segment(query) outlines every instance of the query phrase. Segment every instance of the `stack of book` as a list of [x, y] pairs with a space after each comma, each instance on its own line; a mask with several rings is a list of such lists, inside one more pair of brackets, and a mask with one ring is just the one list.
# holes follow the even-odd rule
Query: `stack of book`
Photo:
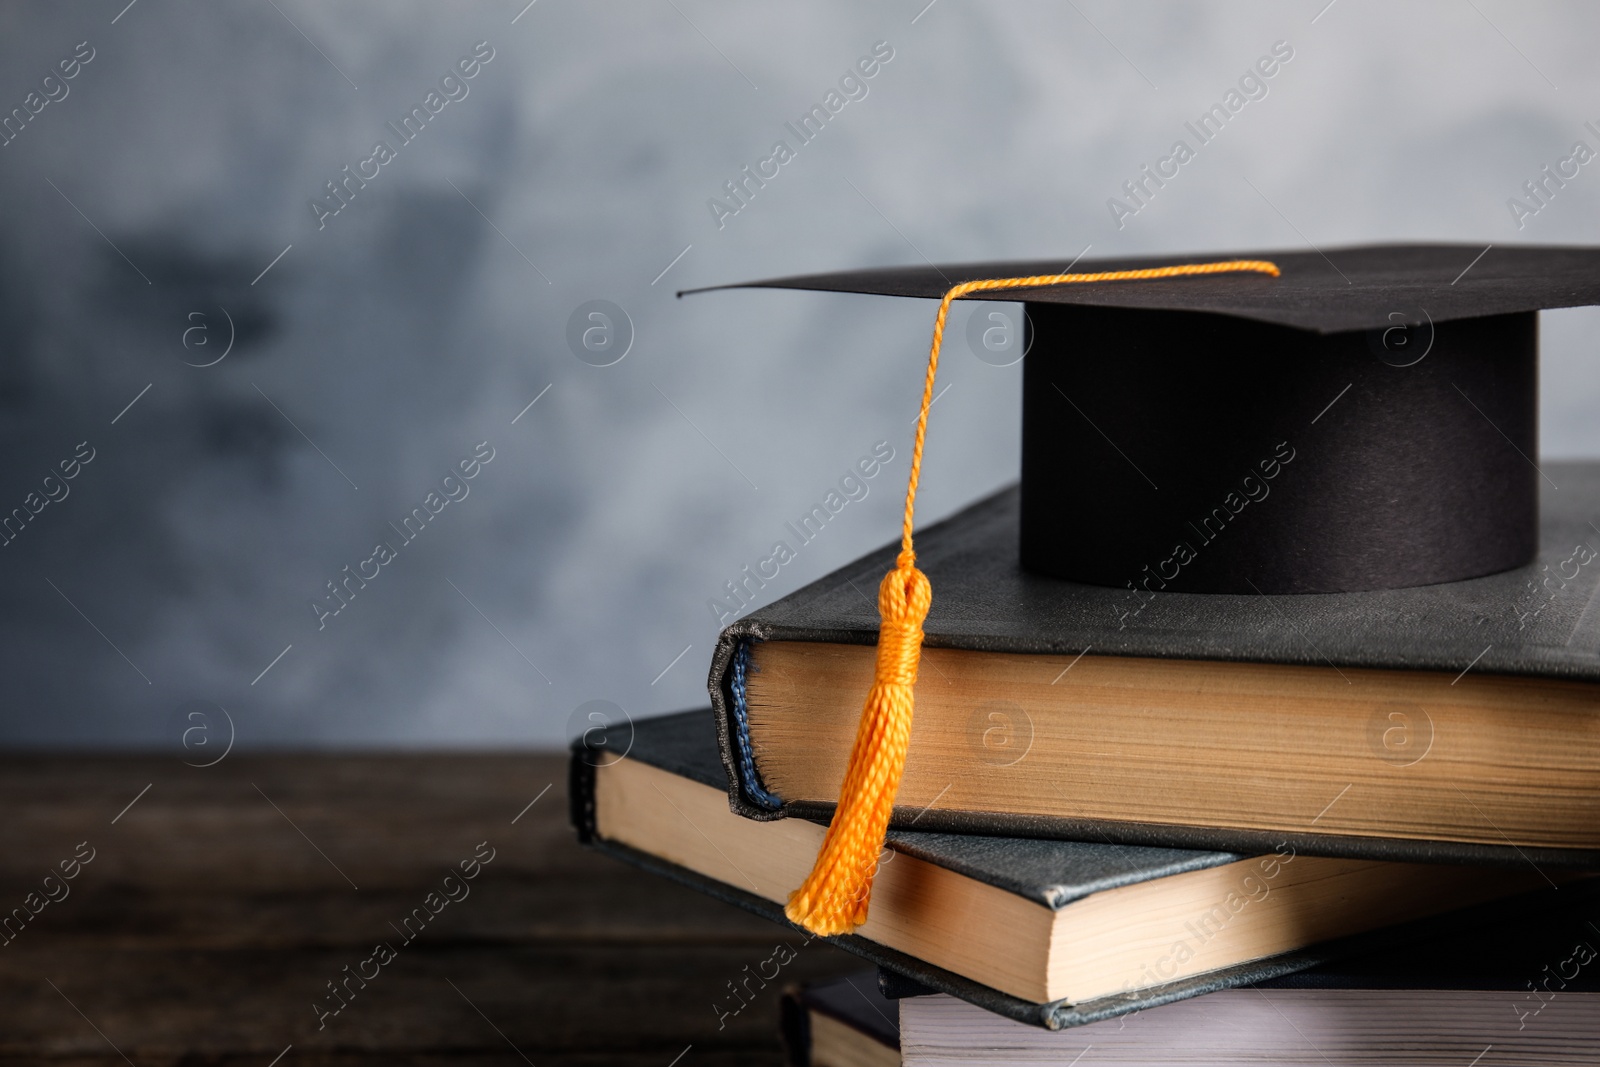
[[[908, 754], [864, 926], [830, 940], [878, 968], [841, 986], [796, 990], [785, 1004], [785, 1029], [796, 1058], [820, 1064], [933, 1063], [1536, 1065], [1600, 1063], [1600, 809], [1600, 463], [1531, 463], [1512, 439], [1532, 434], [1533, 312], [1495, 305], [1488, 289], [1429, 297], [1467, 325], [1441, 338], [1434, 371], [1381, 379], [1400, 363], [1328, 347], [1328, 363], [1370, 389], [1368, 407], [1319, 461], [1279, 445], [1218, 514], [1237, 516], [1187, 590], [1170, 572], [1193, 558], [1162, 560], [1158, 579], [1118, 584], [1062, 571], [1039, 538], [1069, 538], [1038, 502], [1060, 496], [1032, 463], [1042, 435], [1067, 432], [1032, 415], [1036, 382], [1025, 378], [1024, 480], [917, 534], [917, 562], [933, 583]], [[892, 544], [727, 626], [711, 659], [709, 708], [636, 723], [625, 759], [582, 738], [573, 747], [571, 808], [581, 839], [602, 851], [787, 925], [783, 904], [809, 873], [838, 799], [873, 669], [879, 618], [870, 594], [896, 557]], [[1521, 417], [1452, 408], [1478, 372], [1516, 377]], [[1403, 438], [1415, 428], [1384, 405], [1401, 388], [1430, 421], [1407, 456], [1359, 452], [1366, 433]], [[1346, 261], [1346, 284], [1412, 253], [1383, 248]], [[1372, 485], [1405, 482], [1412, 462], [1432, 465], [1424, 503]], [[1372, 513], [1346, 525], [1316, 509], [1339, 493]], [[927, 296], [908, 280], [894, 290], [860, 272], [835, 287]], [[733, 996], [787, 981], [776, 971], [738, 977]], [[1292, 290], [1255, 287], [1249, 299], [1294, 310]], [[1600, 276], [1600, 258], [1586, 250], [1574, 276]], [[1040, 335], [1026, 374], [1049, 373]], [[1245, 504], [1261, 508], [1262, 535], [1247, 532]], [[1348, 472], [1334, 459], [1355, 449], [1365, 466]], [[1507, 511], [1480, 507], [1474, 492], [1505, 499]], [[1471, 300], [1507, 314], [1473, 321]], [[1433, 271], [1449, 249], [1412, 256]], [[1220, 281], [1211, 300], [1244, 300]], [[991, 273], [944, 268], [940, 280]], [[1173, 464], [1195, 451], [1172, 441]]]
[[[930, 619], [908, 766], [865, 927], [833, 941], [935, 995], [902, 1001], [896, 1021], [908, 1064], [986, 1050], [993, 1062], [1068, 1062], [1088, 1045], [1120, 1062], [1444, 1062], [1442, 1050], [1463, 1051], [1462, 1067], [1492, 1043], [1491, 1063], [1591, 1063], [1600, 1042], [1600, 908], [1582, 876], [1600, 857], [1600, 687], [1561, 676], [1567, 634], [1592, 603], [1595, 579], [1526, 627], [1482, 615], [1480, 605], [1520, 593], [1537, 567], [1453, 585], [1308, 598], [1199, 597], [1190, 619], [1175, 596], [1156, 638], [1114, 626], [1115, 591], [1035, 577], [1015, 566], [1016, 493], [1008, 490], [923, 533], [920, 557], [940, 592], [966, 610]], [[574, 743], [572, 811], [583, 840], [608, 853], [783, 923], [782, 905], [815, 859], [870, 679], [874, 613], [852, 586], [869, 587], [893, 550], [882, 550], [752, 614], [723, 633], [711, 679], [717, 707], [637, 722], [626, 757]], [[1583, 516], [1600, 509], [1600, 465], [1553, 464], [1564, 491], [1544, 513], [1545, 559], [1595, 539]], [[1491, 643], [1521, 674], [1430, 670]], [[1532, 918], [1543, 924], [1526, 959], [1503, 950]], [[1299, 647], [1318, 647], [1340, 667], [1284, 664]], [[1373, 638], [1407, 621], [1416, 635], [1411, 649]], [[1396, 948], [1431, 936], [1450, 953]], [[1256, 650], [1255, 658], [1215, 658], [1228, 646]]]

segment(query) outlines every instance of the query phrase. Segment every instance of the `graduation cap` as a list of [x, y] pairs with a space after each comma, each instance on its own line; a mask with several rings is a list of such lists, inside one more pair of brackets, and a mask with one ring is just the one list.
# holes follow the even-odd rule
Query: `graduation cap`
[[1525, 565], [1535, 556], [1542, 475], [1537, 465], [1537, 311], [1600, 303], [1600, 248], [1428, 244], [1195, 257], [1085, 261], [1066, 273], [1062, 261], [1004, 262], [859, 270], [746, 283], [750, 286], [940, 299], [909, 485], [901, 560], [881, 587], [878, 667], [837, 811], [812, 876], [790, 900], [790, 918], [820, 933], [844, 932], [864, 920], [872, 873], [904, 759], [928, 584], [914, 566], [911, 514], [945, 315], [953, 298], [1024, 302], [1020, 562], [1028, 569], [1065, 579], [1150, 593], [1303, 594], [1396, 588], [1469, 579]]

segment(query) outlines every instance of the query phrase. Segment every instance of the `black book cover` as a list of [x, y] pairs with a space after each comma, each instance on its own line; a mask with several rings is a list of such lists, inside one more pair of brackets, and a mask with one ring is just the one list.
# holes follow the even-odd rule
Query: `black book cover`
[[[1541, 546], [1536, 560], [1524, 567], [1468, 581], [1370, 592], [1264, 596], [1162, 592], [1141, 599], [1131, 591], [1071, 582], [1023, 571], [1018, 562], [1019, 494], [1013, 486], [917, 534], [918, 563], [934, 585], [933, 607], [924, 628], [927, 646], [1014, 653], [1125, 656], [1320, 666], [1486, 673], [1600, 683], [1600, 471], [1600, 462], [1551, 462], [1541, 467], [1560, 489], [1545, 491], [1541, 505]], [[727, 626], [713, 655], [709, 686], [733, 810], [749, 818], [827, 817], [828, 809], [776, 804], [757, 779], [743, 722], [742, 675], [750, 642], [775, 640], [875, 645], [879, 619], [857, 589], [874, 589], [892, 563], [899, 544], [884, 547]], [[1406, 862], [1600, 867], [1600, 851], [1188, 827], [935, 809], [903, 813], [920, 827], [951, 832], [1110, 839], [1137, 844], [1263, 852], [1283, 841], [1305, 853]]]
[[[1015, 1020], [1052, 1029], [1075, 1026], [1226, 988], [1270, 980], [1434, 930], [1473, 930], [1499, 915], [1528, 913], [1549, 907], [1554, 898], [1578, 900], [1590, 890], [1571, 884], [1560, 891], [1550, 890], [1397, 927], [1392, 927], [1135, 991], [1079, 1004], [1031, 1002], [996, 990], [854, 934], [825, 939], [915, 983], [922, 989], [948, 993]], [[888, 841], [897, 850], [1056, 909], [1095, 893], [1192, 870], [1227, 864], [1246, 857], [1233, 853], [932, 832], [891, 830]], [[781, 905], [596, 834], [595, 769], [580, 741], [575, 742], [570, 766], [569, 797], [572, 820], [582, 842], [619, 859], [734, 904], [804, 934], [784, 917]], [[626, 756], [719, 790], [727, 787], [710, 710], [698, 710], [637, 722]]]

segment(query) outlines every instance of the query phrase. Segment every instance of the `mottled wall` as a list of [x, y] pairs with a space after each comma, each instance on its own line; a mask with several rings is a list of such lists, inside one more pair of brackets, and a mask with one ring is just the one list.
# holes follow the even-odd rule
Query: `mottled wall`
[[[844, 266], [969, 259], [1317, 246], [1387, 239], [1595, 243], [1600, 168], [1586, 168], [1519, 229], [1505, 201], [1600, 122], [1599, 10], [1576, 3], [1106, 3], [767, 4], [661, 3], [175, 3], [109, 1], [0, 7], [0, 109], [45, 103], [0, 151], [0, 510], [19, 505], [85, 440], [94, 457], [0, 554], [4, 737], [12, 742], [179, 747], [192, 710], [226, 707], [242, 744], [552, 744], [583, 701], [609, 699], [637, 716], [699, 702], [717, 621], [705, 603], [881, 440], [897, 457], [762, 593], [777, 596], [893, 537], [931, 305], [778, 291], [674, 299], [675, 288]], [[922, 514], [936, 516], [1015, 477], [1018, 367], [991, 367], [957, 346], [934, 419]], [[1543, 445], [1546, 455], [1600, 455], [1595, 311], [1546, 314]], [[1294, 57], [1148, 206], [1117, 228], [1106, 201], [1279, 40]], [[736, 216], [719, 218], [706, 204], [880, 41], [893, 56]], [[494, 457], [370, 583], [321, 629], [311, 602], [346, 565], [354, 568], [482, 441]], [[578, 360], [568, 345], [569, 316], [593, 299], [625, 308], [635, 336], [624, 360], [603, 368]], [[479, 64], [409, 144], [388, 130], [481, 41]], [[336, 215], [310, 206], [346, 165], [377, 173]], [[41, 85], [64, 58], [76, 77]], [[394, 158], [364, 165], [383, 138]]]

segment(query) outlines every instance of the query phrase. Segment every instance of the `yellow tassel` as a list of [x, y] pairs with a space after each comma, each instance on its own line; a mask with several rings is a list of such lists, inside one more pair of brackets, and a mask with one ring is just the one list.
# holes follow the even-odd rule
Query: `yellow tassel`
[[820, 936], [850, 933], [866, 921], [874, 877], [903, 771], [911, 732], [915, 686], [925, 622], [931, 603], [931, 587], [925, 575], [916, 568], [912, 539], [914, 505], [920, 474], [926, 429], [946, 320], [952, 302], [973, 292], [1033, 288], [1065, 284], [1127, 281], [1234, 272], [1253, 272], [1279, 276], [1279, 267], [1268, 261], [1238, 260], [1134, 270], [970, 281], [951, 288], [942, 298], [936, 317], [916, 432], [903, 517], [901, 552], [879, 588], [880, 627], [874, 681], [866, 699], [838, 804], [810, 876], [789, 897], [785, 914], [793, 922]]

